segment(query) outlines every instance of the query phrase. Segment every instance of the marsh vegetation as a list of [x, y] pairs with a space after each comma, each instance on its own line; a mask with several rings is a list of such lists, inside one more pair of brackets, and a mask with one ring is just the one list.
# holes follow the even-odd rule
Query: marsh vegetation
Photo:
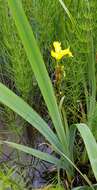
[[29, 189], [59, 190], [63, 189], [68, 190], [95, 190], [97, 187], [97, 112], [97, 26], [97, 0], [7, 0], [0, 0], [0, 190], [31, 190]]

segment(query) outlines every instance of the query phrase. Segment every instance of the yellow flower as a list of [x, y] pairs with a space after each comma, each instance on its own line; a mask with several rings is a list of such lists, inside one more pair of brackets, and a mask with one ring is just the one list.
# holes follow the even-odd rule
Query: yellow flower
[[55, 52], [59, 53], [61, 50], [61, 43], [56, 41], [56, 42], [53, 43], [54, 49], [55, 47]]
[[57, 41], [56, 40], [53, 44], [55, 51], [51, 50], [51, 56], [55, 58], [56, 60], [60, 60], [62, 57], [66, 56], [73, 57], [72, 53], [69, 48], [62, 50], [61, 45], [61, 43]]

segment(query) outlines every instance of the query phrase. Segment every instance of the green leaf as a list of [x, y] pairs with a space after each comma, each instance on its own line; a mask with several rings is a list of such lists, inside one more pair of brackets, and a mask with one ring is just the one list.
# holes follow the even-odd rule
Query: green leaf
[[13, 148], [17, 149], [26, 153], [34, 156], [38, 158], [53, 164], [60, 168], [64, 168], [64, 163], [62, 163], [62, 161], [58, 159], [53, 156], [48, 154], [49, 153], [42, 152], [39, 150], [35, 150], [37, 149], [30, 148], [26, 146], [10, 142], [6, 141], [1, 141], [2, 144], [2, 142]]
[[86, 124], [82, 124], [83, 123], [79, 124], [76, 124], [77, 127], [82, 137], [87, 151], [88, 155], [91, 165], [92, 168], [96, 179], [97, 181], [97, 144], [93, 135], [91, 131], [87, 125]]
[[49, 111], [49, 113], [51, 117], [53, 122], [59, 138], [62, 144], [65, 151], [66, 152], [68, 148], [67, 147], [66, 137], [65, 134], [64, 127], [63, 127], [60, 115], [57, 104], [56, 100], [52, 86], [51, 82], [49, 77], [43, 60], [38, 47], [35, 39], [30, 25], [28, 21], [22, 6], [22, 4], [20, 0], [7, 0], [10, 8], [12, 12], [18, 32], [23, 44], [27, 55], [33, 71], [35, 75], [37, 81], [43, 96]]
[[57, 149], [57, 148], [62, 150], [62, 146], [61, 146], [59, 141], [55, 134], [53, 132], [48, 126], [46, 123], [34, 110], [24, 101], [14, 93], [6, 87], [1, 82], [0, 84], [0, 102], [1, 102], [7, 106], [18, 114], [27, 121], [39, 131], [49, 142], [52, 145]]
[[75, 125], [71, 125], [69, 131], [69, 145], [70, 157], [73, 163], [74, 163], [74, 145], [76, 132], [77, 128], [76, 130]]
[[60, 3], [63, 8], [70, 19], [73, 24], [74, 24], [74, 20], [71, 14], [66, 5], [63, 1], [64, 0], [59, 0]]
[[65, 2], [62, 1], [64, 0], [59, 0], [59, 2], [63, 8], [65, 12], [68, 16], [71, 22], [74, 29], [76, 29], [76, 31], [75, 31], [78, 36], [80, 36], [80, 31], [78, 27], [77, 26], [77, 22], [70, 12], [65, 3]]

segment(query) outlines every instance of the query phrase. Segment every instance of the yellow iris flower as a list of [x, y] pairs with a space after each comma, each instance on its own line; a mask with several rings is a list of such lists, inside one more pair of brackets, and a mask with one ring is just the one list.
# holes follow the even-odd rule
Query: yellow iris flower
[[61, 43], [57, 41], [56, 40], [53, 44], [55, 51], [52, 50], [51, 52], [51, 56], [55, 58], [57, 60], [63, 59], [61, 58], [65, 56], [73, 57], [72, 53], [69, 48], [62, 50], [61, 45]]

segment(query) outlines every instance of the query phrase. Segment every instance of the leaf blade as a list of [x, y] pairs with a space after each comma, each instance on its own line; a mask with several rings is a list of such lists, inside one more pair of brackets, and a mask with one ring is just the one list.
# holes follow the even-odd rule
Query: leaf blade
[[67, 144], [65, 139], [66, 139], [64, 128], [62, 124], [62, 123], [56, 100], [55, 97], [51, 82], [47, 72], [46, 68], [39, 50], [34, 37], [30, 24], [29, 24], [26, 16], [22, 7], [22, 5], [20, 1], [18, 0], [7, 0], [10, 8], [12, 12], [14, 18], [18, 31], [18, 32], [23, 44], [27, 55], [33, 71], [35, 75], [37, 81], [40, 88], [45, 101], [49, 111], [49, 113], [51, 117], [53, 122], [59, 138], [63, 146], [65, 151], [67, 151]]
[[76, 124], [77, 127], [82, 137], [87, 151], [88, 155], [91, 165], [92, 168], [96, 179], [97, 181], [97, 144], [93, 135], [91, 131], [87, 125], [82, 123], [80, 124]]
[[32, 109], [29, 105], [14, 93], [6, 87], [1, 82], [0, 85], [0, 102], [1, 102], [7, 106], [18, 114], [27, 121], [39, 131], [53, 146], [59, 148], [57, 149], [62, 149], [62, 148], [58, 139], [56, 136], [48, 126], [44, 120]]
[[20, 151], [22, 151], [26, 153], [36, 157], [40, 159], [53, 164], [60, 168], [64, 168], [64, 163], [63, 166], [61, 161], [62, 160], [60, 160], [53, 156], [48, 154], [48, 153], [43, 152], [39, 150], [34, 149], [26, 146], [11, 142], [8, 141], [1, 141], [1, 144], [3, 142], [4, 144], [8, 144], [7, 145]]

